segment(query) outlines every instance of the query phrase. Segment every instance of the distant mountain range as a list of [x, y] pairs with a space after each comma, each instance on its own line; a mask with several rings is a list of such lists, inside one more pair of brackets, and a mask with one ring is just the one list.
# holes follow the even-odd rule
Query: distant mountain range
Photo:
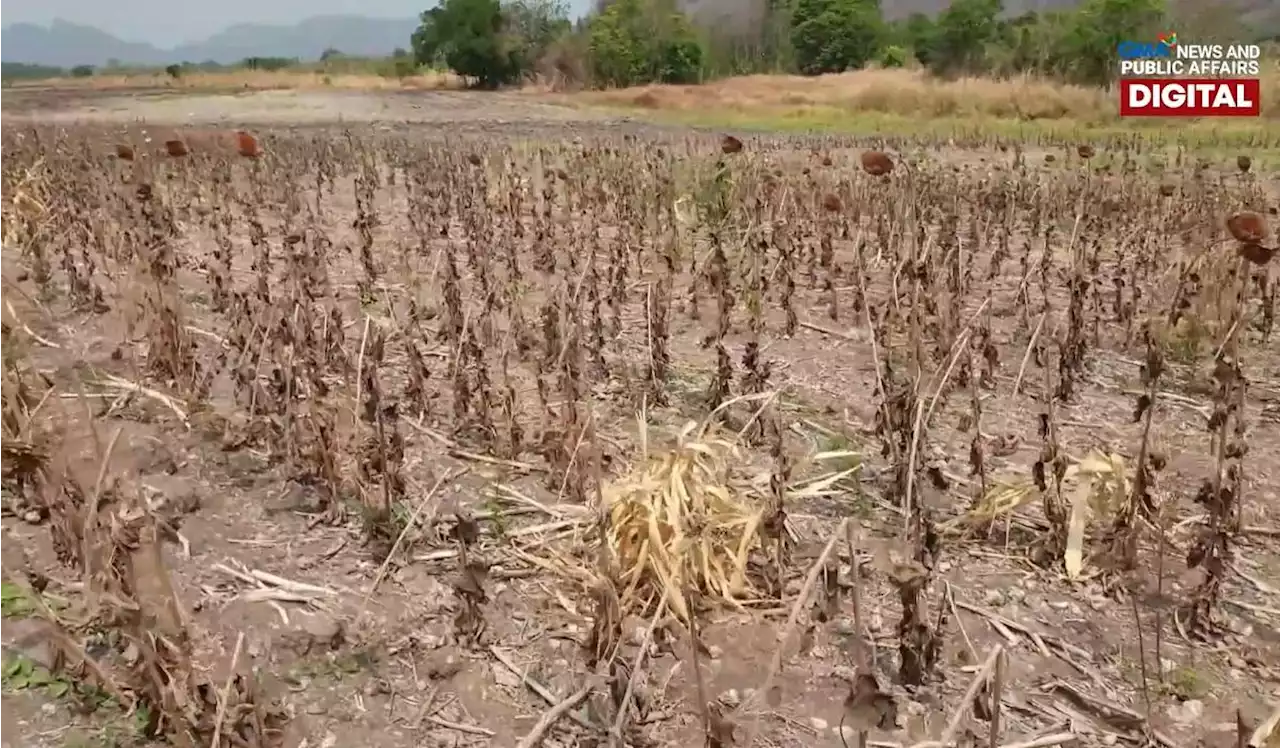
[[18, 62], [67, 68], [79, 65], [103, 66], [111, 62], [127, 65], [157, 66], [185, 62], [199, 63], [210, 61], [225, 64], [238, 62], [248, 57], [286, 57], [309, 61], [318, 59], [326, 49], [335, 49], [350, 56], [387, 56], [397, 48], [409, 48], [411, 35], [418, 25], [418, 18], [378, 19], [356, 16], [316, 16], [291, 26], [251, 24], [238, 24], [221, 31], [203, 41], [166, 49], [146, 43], [124, 41], [95, 27], [57, 20], [48, 27], [24, 23], [5, 26], [0, 33], [0, 58], [5, 62]]

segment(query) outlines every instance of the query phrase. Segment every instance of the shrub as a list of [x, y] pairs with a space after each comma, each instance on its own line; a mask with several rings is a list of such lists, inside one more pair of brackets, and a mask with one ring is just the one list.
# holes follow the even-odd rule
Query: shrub
[[511, 39], [504, 34], [506, 24], [502, 8], [498, 0], [447, 0], [439, 6], [421, 14], [421, 24], [411, 38], [414, 56], [418, 64], [434, 66], [441, 62], [455, 73], [474, 79], [481, 88], [494, 88], [517, 81], [522, 74], [519, 56]]
[[880, 66], [884, 68], [897, 68], [906, 67], [908, 56], [907, 52], [903, 47], [896, 45], [891, 45], [884, 48], [880, 55], [879, 62]]
[[673, 83], [692, 83], [700, 79], [703, 62], [703, 47], [686, 16], [667, 3], [647, 4], [641, 0], [617, 0], [589, 21], [587, 34], [591, 72], [597, 84], [622, 87], [652, 82]]
[[791, 40], [798, 69], [802, 74], [815, 75], [860, 68], [876, 57], [886, 29], [877, 3], [870, 0], [798, 0], [792, 17]]

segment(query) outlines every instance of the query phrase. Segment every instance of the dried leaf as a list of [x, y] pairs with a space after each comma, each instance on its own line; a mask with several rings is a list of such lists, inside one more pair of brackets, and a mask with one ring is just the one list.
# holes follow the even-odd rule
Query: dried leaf
[[881, 691], [877, 679], [871, 673], [858, 673], [844, 702], [844, 718], [842, 724], [858, 732], [869, 732], [873, 730], [892, 730], [896, 729], [898, 711], [896, 702], [890, 694]]
[[730, 748], [735, 744], [736, 736], [736, 727], [723, 713], [723, 708], [717, 703], [708, 705], [708, 715], [710, 719], [706, 741], [708, 748]]
[[250, 158], [256, 158], [261, 155], [261, 150], [258, 142], [256, 138], [250, 134], [244, 131], [236, 131], [238, 153], [243, 157]]

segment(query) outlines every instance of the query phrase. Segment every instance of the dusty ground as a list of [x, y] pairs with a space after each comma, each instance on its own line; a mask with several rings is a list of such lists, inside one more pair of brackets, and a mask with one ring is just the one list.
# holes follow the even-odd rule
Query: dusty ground
[[[544, 486], [538, 465], [498, 464], [462, 457], [429, 428], [409, 425], [411, 501], [448, 475], [431, 511], [445, 517], [454, 505], [498, 515], [485, 523], [486, 551], [494, 562], [487, 643], [471, 649], [452, 641], [451, 545], [429, 533], [365, 601], [380, 568], [362, 546], [359, 525], [328, 526], [310, 516], [308, 490], [280, 480], [255, 451], [221, 452], [198, 427], [185, 431], [149, 404], [146, 417], [112, 414], [99, 420], [101, 430], [122, 429], [113, 470], [137, 476], [153, 494], [200, 505], [181, 525], [191, 552], [171, 548], [168, 560], [210, 673], [220, 681], [243, 634], [234, 665], [261, 673], [265, 689], [292, 712], [288, 746], [514, 746], [549, 706], [584, 683], [581, 643], [591, 625], [591, 605], [576, 586], [529, 563], [561, 539], [537, 527], [580, 516]], [[1002, 746], [1069, 731], [1080, 745], [1140, 744], [1143, 699], [1133, 609], [1090, 583], [1072, 584], [1027, 560], [1034, 534], [1016, 529], [993, 539], [950, 540], [937, 569], [955, 598], [944, 655], [947, 680], [900, 698], [900, 729], [871, 735], [875, 746], [905, 745], [939, 734], [980, 661], [999, 643], [1009, 650]], [[1253, 726], [1280, 704], [1280, 424], [1280, 357], [1273, 351], [1250, 358], [1252, 438], [1247, 464], [1246, 537], [1224, 596], [1225, 634], [1209, 643], [1188, 643], [1168, 620], [1193, 579], [1184, 569], [1187, 528], [1173, 534], [1162, 598], [1154, 596], [1153, 554], [1144, 553], [1139, 612], [1145, 632], [1162, 615], [1165, 681], [1149, 693], [1156, 742], [1170, 747], [1235, 745], [1236, 709]], [[827, 321], [828, 293], [805, 286], [797, 290], [801, 319], [817, 324], [767, 349], [789, 394], [788, 415], [814, 447], [849, 446], [869, 455], [861, 482], [840, 497], [794, 508], [790, 517], [799, 540], [785, 608], [714, 616], [703, 632], [712, 658], [704, 663], [710, 692], [731, 708], [762, 683], [798, 582], [840, 517], [858, 516], [862, 546], [873, 559], [892, 545], [901, 519], [881, 497], [885, 475], [870, 428], [875, 373], [870, 335], [854, 314]], [[210, 127], [253, 126], [339, 138], [339, 126], [424, 139], [439, 136], [435, 124], [514, 137], [593, 137], [616, 126], [645, 137], [659, 130], [539, 103], [525, 96], [437, 92], [389, 95], [270, 92], [199, 97], [5, 98], [7, 122], [80, 122]], [[850, 612], [846, 607], [827, 625], [815, 626], [806, 653], [788, 645], [778, 704], [737, 715], [740, 741], [757, 715], [763, 718], [761, 740], [777, 746], [838, 746], [844, 684], [853, 664]], [[984, 406], [992, 475], [1025, 477], [1040, 448], [1035, 426], [1040, 383], [1028, 382], [1012, 394], [1027, 336], [1012, 317], [1013, 288], [1003, 289], [995, 334], [1002, 364]], [[1063, 442], [1074, 455], [1094, 447], [1134, 454], [1141, 430], [1128, 418], [1137, 384], [1137, 354], [1104, 347], [1093, 353], [1085, 391], [1060, 413]], [[42, 314], [10, 289], [32, 290], [15, 258], [5, 254], [5, 297], [46, 344], [31, 344], [37, 366], [62, 385], [79, 366], [110, 370], [120, 332], [100, 317]], [[1160, 490], [1178, 504], [1180, 519], [1198, 514], [1187, 499], [1206, 473], [1203, 371], [1177, 363], [1155, 425], [1170, 461]], [[128, 721], [74, 715], [42, 689], [5, 690], [2, 741], [8, 746], [127, 745]], [[687, 660], [680, 644], [647, 667], [653, 734], [673, 747], [701, 741]], [[927, 495], [942, 517], [955, 516], [973, 496], [973, 479], [962, 477], [970, 437], [956, 427], [968, 396], [957, 397], [931, 434], [952, 484]], [[866, 614], [882, 682], [895, 670], [897, 601], [882, 574], [869, 570]], [[5, 518], [5, 575], [13, 573], [16, 545], [61, 588], [70, 588], [53, 559], [44, 527]], [[325, 588], [307, 612], [304, 606], [244, 601], [250, 569]], [[696, 345], [704, 327], [681, 313], [672, 321], [676, 370], [691, 390], [703, 388], [710, 353]], [[44, 655], [40, 625], [16, 615], [5, 619], [6, 650], [39, 661]], [[334, 240], [350, 239], [351, 186], [342, 185], [324, 221]], [[620, 408], [605, 431], [620, 464], [629, 458], [628, 412]], [[378, 239], [390, 242], [407, 227], [397, 198], [379, 195], [385, 217]], [[544, 745], [589, 745], [599, 731], [565, 723]], [[993, 153], [948, 154], [955, 163], [975, 168], [1001, 157]], [[679, 400], [653, 419], [674, 424], [693, 407]], [[833, 151], [837, 168], [855, 169], [856, 149]], [[69, 429], [87, 429], [79, 408], [66, 407]], [[601, 715], [580, 708], [578, 721], [599, 726]], [[629, 330], [643, 330], [637, 309], [628, 309]], [[741, 332], [730, 338], [732, 356], [741, 360]], [[82, 469], [93, 471], [96, 461], [86, 445]], [[807, 144], [797, 143], [795, 160], [809, 157]], [[627, 621], [632, 638], [644, 622]]]
[[5, 113], [14, 123], [27, 121], [66, 124], [88, 120], [113, 123], [145, 122], [160, 125], [245, 125], [298, 126], [347, 123], [393, 128], [421, 124], [464, 123], [482, 127], [571, 126], [576, 123], [598, 123], [607, 119], [587, 111], [544, 103], [535, 94], [454, 91], [376, 92], [340, 91], [327, 92], [288, 90], [187, 94], [150, 90], [131, 92], [90, 92], [52, 88], [6, 90]]

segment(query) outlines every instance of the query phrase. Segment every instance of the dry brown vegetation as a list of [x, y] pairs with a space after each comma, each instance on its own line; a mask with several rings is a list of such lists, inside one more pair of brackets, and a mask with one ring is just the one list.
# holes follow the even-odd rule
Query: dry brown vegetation
[[[1087, 125], [1118, 122], [1116, 92], [1095, 87], [1074, 85], [1028, 76], [1006, 79], [975, 77], [941, 80], [918, 70], [878, 69], [812, 77], [781, 75], [758, 75], [733, 77], [698, 85], [654, 85], [579, 94], [581, 99], [603, 104], [684, 113], [701, 117], [711, 112], [803, 121], [873, 113], [925, 118], [994, 118], [1025, 122], [1067, 120]], [[1262, 75], [1264, 117], [1273, 119], [1280, 114], [1280, 69], [1272, 65]], [[1230, 124], [1260, 128], [1255, 120]]]
[[[213, 133], [217, 148], [88, 127], [4, 130], [4, 449], [6, 672], [29, 688], [35, 658], [53, 710], [70, 709], [81, 727], [132, 714], [130, 739], [185, 746], [364, 745], [898, 746], [1263, 745], [1277, 722], [1274, 685], [1280, 677], [1276, 508], [1280, 449], [1274, 191], [1239, 159], [1217, 164], [1187, 157], [1154, 177], [1127, 151], [1072, 146], [1033, 158], [1015, 144], [961, 154], [910, 142], [593, 132], [571, 143], [324, 130]], [[6, 693], [6, 733], [20, 719], [26, 745], [49, 744], [24, 694]]]

